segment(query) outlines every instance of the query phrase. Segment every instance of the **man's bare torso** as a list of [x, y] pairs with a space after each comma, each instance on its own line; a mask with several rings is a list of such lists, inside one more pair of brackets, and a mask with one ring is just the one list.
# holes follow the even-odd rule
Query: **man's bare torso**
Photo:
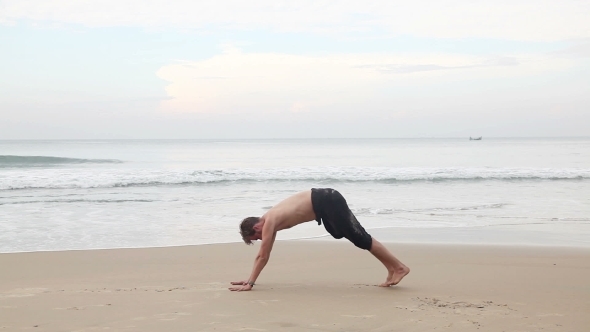
[[290, 228], [301, 223], [310, 221], [316, 218], [311, 199], [311, 190], [307, 190], [296, 194], [287, 198], [274, 206], [261, 217], [261, 220], [272, 223], [275, 231], [277, 231]]

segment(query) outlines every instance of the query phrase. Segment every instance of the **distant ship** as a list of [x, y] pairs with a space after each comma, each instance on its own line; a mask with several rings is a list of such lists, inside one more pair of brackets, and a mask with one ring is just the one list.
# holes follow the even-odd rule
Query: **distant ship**
[[473, 140], [482, 140], [482, 139], [481, 135], [480, 137], [474, 138], [471, 137], [468, 139]]

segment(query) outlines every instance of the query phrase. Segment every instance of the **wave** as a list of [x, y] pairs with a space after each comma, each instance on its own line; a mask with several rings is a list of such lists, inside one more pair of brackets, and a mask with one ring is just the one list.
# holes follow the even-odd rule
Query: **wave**
[[126, 187], [221, 185], [230, 183], [277, 182], [305, 182], [315, 186], [328, 185], [345, 182], [367, 182], [383, 184], [398, 184], [416, 182], [475, 181], [573, 181], [590, 179], [590, 169], [509, 168], [397, 168], [375, 167], [308, 167], [304, 168], [242, 169], [219, 169], [190, 171], [123, 169], [66, 169], [41, 169], [4, 172], [0, 178], [0, 190], [31, 189], [117, 188]]
[[32, 167], [36, 167], [51, 166], [67, 164], [83, 164], [90, 163], [94, 164], [115, 163], [123, 163], [119, 160], [109, 159], [90, 159], [70, 158], [47, 156], [28, 156], [6, 155], [0, 155], [0, 168], [9, 168]]
[[[422, 209], [401, 209], [379, 208], [350, 208], [354, 213], [360, 215], [384, 215], [400, 213], [427, 213], [433, 215], [435, 214], [432, 212], [448, 211], [467, 211], [476, 210], [499, 209], [510, 204], [504, 203], [495, 203], [493, 204], [486, 204], [469, 206], [457, 207], [438, 207]], [[447, 214], [441, 214], [446, 216]]]
[[24, 204], [50, 203], [122, 203], [137, 202], [144, 203], [151, 202], [155, 202], [154, 200], [134, 199], [122, 199], [118, 200], [98, 199], [94, 200], [84, 199], [66, 199], [64, 200], [35, 200], [25, 201], [3, 202], [5, 203], [0, 202], [0, 205]]

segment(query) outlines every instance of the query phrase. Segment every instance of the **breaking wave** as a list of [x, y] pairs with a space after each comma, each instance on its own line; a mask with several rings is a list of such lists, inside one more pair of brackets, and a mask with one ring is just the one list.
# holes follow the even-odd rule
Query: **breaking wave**
[[52, 166], [68, 164], [95, 164], [99, 163], [103, 164], [114, 163], [122, 163], [122, 161], [110, 159], [90, 159], [70, 158], [47, 156], [28, 156], [6, 155], [0, 155], [0, 168], [10, 168], [33, 167], [37, 167]]
[[344, 182], [369, 182], [389, 184], [416, 182], [475, 181], [535, 181], [590, 180], [590, 169], [511, 168], [397, 168], [375, 167], [306, 167], [302, 168], [240, 169], [221, 169], [188, 171], [109, 169], [102, 170], [74, 169], [50, 169], [18, 171], [19, 170], [6, 171], [0, 179], [0, 190], [39, 188], [106, 188], [148, 186], [192, 186], [218, 184], [257, 182], [308, 182], [314, 185], [330, 184]]

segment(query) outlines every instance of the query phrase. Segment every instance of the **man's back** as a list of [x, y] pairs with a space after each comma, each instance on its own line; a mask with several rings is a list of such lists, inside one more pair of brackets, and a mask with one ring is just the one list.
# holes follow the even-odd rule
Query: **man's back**
[[264, 215], [260, 218], [266, 222], [271, 222], [274, 226], [275, 231], [277, 231], [290, 228], [301, 223], [310, 221], [316, 219], [311, 199], [311, 190], [307, 190], [296, 194], [285, 199], [274, 206]]

